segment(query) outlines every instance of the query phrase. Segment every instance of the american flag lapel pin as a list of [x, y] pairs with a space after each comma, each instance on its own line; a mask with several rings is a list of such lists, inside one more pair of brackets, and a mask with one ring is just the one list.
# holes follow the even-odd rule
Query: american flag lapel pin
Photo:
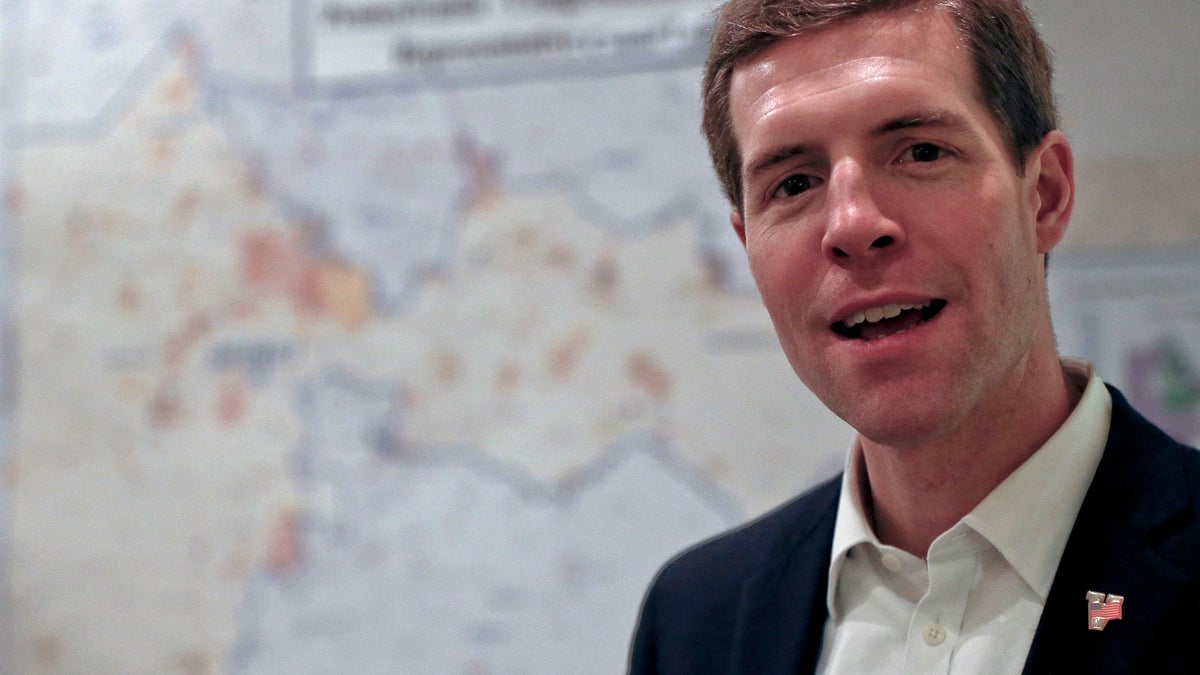
[[1088, 629], [1096, 631], [1103, 631], [1110, 620], [1122, 620], [1122, 608], [1125, 597], [1111, 594], [1106, 595], [1100, 592], [1088, 591], [1086, 597], [1088, 608]]

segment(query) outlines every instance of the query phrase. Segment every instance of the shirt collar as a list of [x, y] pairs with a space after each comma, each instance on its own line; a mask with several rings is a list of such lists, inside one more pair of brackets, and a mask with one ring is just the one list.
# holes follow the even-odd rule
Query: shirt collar
[[[1048, 593], [1064, 548], [1104, 450], [1110, 425], [1112, 404], [1111, 396], [1091, 365], [1083, 361], [1065, 359], [1063, 363], [1069, 377], [1084, 385], [1083, 396], [1063, 425], [1041, 448], [989, 494], [963, 521], [989, 541], [1044, 602]], [[1038, 523], [1032, 530], [1028, 523]]]
[[860, 544], [867, 543], [881, 546], [870, 526], [863, 503], [863, 489], [865, 485], [865, 466], [861, 458], [861, 444], [856, 438], [848, 454], [842, 482], [836, 517], [827, 590], [827, 607], [831, 617], [837, 618], [835, 601], [838, 579], [846, 558], [851, 550]]
[[[990, 542], [1044, 602], [1047, 595], [1068, 537], [1104, 450], [1111, 420], [1111, 396], [1090, 363], [1074, 359], [1063, 359], [1062, 364], [1069, 377], [1085, 389], [1079, 402], [1058, 431], [1032, 456], [998, 486], [961, 521]], [[866, 487], [860, 442], [856, 439], [848, 454], [837, 511], [829, 572], [827, 604], [830, 614], [836, 618], [835, 597], [839, 577], [846, 557], [854, 547], [864, 543], [882, 547], [869, 525], [863, 500]], [[1035, 537], [1028, 527], [1030, 522], [1038, 522]]]

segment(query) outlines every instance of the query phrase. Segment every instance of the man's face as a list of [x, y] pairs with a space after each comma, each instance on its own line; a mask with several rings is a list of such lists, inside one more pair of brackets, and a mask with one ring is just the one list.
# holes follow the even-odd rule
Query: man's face
[[1040, 148], [1034, 150], [1022, 176], [1007, 150], [999, 128], [982, 104], [968, 48], [962, 45], [950, 18], [941, 11], [904, 11], [870, 14], [775, 44], [735, 68], [731, 93], [731, 112], [742, 159], [744, 207], [732, 220], [747, 249], [750, 267], [789, 361], [803, 382], [836, 413], [874, 442], [901, 447], [945, 437], [973, 419], [985, 419], [998, 397], [1019, 390], [1034, 349], [1053, 349], [1044, 289], [1042, 254], [1052, 248], [1063, 231], [1039, 226], [1043, 195], [1039, 193]]

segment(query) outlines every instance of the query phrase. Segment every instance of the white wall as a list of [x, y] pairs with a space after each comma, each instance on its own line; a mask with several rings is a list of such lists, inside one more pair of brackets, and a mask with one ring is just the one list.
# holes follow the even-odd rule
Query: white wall
[[1200, 3], [1193, 0], [1153, 0], [1146, 2], [1123, 2], [1116, 0], [1030, 0], [1030, 6], [1053, 53], [1063, 126], [1075, 147], [1079, 182], [1075, 219], [1064, 246], [1068, 250], [1138, 247], [1159, 250], [1181, 244], [1200, 245], [1200, 190], [1195, 189], [1194, 178], [1200, 170], [1200, 41]]

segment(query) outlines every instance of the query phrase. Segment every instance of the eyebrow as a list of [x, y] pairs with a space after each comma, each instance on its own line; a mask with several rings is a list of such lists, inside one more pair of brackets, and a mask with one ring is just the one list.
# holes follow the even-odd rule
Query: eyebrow
[[[926, 110], [907, 113], [889, 119], [871, 131], [870, 136], [877, 137], [905, 130], [927, 128], [944, 129], [968, 136], [973, 140], [981, 138], [979, 133], [964, 116], [942, 110]], [[802, 144], [796, 144], [770, 149], [751, 158], [745, 172], [746, 179], [756, 177], [789, 160], [812, 153], [812, 147]]]
[[945, 129], [976, 138], [980, 137], [978, 131], [970, 124], [966, 118], [958, 114], [940, 110], [929, 110], [905, 114], [886, 121], [875, 130], [871, 135], [879, 136], [899, 131], [916, 128], [936, 128]]
[[772, 149], [753, 158], [745, 171], [745, 180], [749, 180], [769, 171], [774, 167], [791, 159], [811, 153], [811, 149], [807, 146], [801, 144]]

